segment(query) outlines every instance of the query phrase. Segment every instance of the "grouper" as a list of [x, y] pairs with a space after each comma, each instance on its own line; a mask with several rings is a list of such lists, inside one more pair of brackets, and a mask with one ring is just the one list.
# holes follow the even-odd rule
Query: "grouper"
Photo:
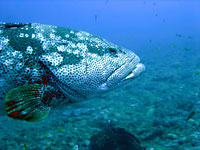
[[45, 25], [37, 23], [0, 23], [0, 99], [4, 104], [6, 115], [14, 119], [29, 121], [38, 121], [47, 117], [52, 107], [53, 107], [64, 102], [71, 104], [82, 101], [106, 91], [109, 91], [135, 78], [145, 70], [145, 66], [140, 61], [139, 57], [131, 51], [111, 43], [104, 39], [86, 32], [60, 27], [49, 25]]

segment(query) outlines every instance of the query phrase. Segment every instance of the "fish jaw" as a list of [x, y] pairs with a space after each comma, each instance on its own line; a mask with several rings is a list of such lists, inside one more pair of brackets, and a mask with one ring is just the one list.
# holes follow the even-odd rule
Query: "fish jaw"
[[140, 75], [144, 70], [145, 72], [145, 65], [141, 63], [138, 63], [135, 68], [135, 69], [130, 72], [123, 80], [126, 80], [135, 78]]
[[108, 78], [106, 82], [99, 86], [99, 91], [106, 91], [113, 88], [118, 87], [120, 85], [124, 84], [126, 81], [134, 79], [138, 76], [143, 72], [145, 71], [145, 65], [141, 63], [139, 63], [140, 61], [139, 57], [136, 55], [135, 55], [128, 61], [122, 65], [111, 74]]

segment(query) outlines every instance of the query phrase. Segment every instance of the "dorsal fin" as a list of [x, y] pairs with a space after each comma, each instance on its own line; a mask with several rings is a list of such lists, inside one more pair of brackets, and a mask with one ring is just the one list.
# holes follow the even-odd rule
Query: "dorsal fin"
[[30, 27], [31, 25], [31, 23], [0, 23], [0, 28], [7, 29], [11, 29], [25, 27]]

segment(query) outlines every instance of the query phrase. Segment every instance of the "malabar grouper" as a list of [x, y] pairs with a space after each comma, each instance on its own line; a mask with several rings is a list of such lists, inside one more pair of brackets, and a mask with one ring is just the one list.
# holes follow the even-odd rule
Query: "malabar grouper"
[[83, 31], [73, 30], [66, 28], [49, 25], [45, 25], [36, 23], [0, 23], [0, 101], [4, 101], [4, 108], [7, 115], [8, 116], [14, 119], [29, 121], [38, 121], [48, 116], [51, 108], [63, 102], [71, 103], [83, 100], [114, 88], [134, 78], [145, 70], [145, 66], [140, 61], [139, 57], [131, 51], [111, 43], [104, 39]]

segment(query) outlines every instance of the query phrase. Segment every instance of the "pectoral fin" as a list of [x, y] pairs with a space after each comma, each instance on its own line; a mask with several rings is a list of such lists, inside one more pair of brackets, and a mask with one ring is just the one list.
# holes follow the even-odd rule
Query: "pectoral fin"
[[49, 113], [51, 108], [50, 105], [51, 101], [54, 96], [54, 92], [52, 87], [46, 85], [40, 84], [31, 84], [29, 85], [21, 86], [13, 89], [7, 93], [6, 97], [5, 98], [5, 109], [8, 116], [14, 119], [22, 120], [27, 121], [38, 121], [43, 119], [48, 116]]

